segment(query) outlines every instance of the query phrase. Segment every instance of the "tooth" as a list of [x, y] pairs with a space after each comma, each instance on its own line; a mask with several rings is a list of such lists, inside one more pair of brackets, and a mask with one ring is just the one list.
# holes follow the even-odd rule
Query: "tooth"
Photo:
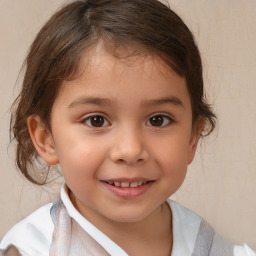
[[115, 183], [112, 181], [107, 181], [108, 184], [113, 185]]
[[143, 181], [142, 184], [146, 184], [147, 182], [148, 181]]
[[122, 184], [119, 182], [115, 181], [114, 184], [116, 186], [120, 186]]
[[129, 182], [121, 182], [121, 187], [129, 187]]
[[142, 181], [139, 181], [138, 184], [139, 186], [142, 185]]
[[134, 188], [138, 187], [138, 182], [132, 182], [131, 184], [130, 182], [130, 187]]

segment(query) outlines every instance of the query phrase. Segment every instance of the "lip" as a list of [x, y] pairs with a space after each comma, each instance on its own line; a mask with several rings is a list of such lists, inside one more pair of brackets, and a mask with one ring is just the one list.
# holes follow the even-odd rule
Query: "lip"
[[[111, 192], [117, 196], [122, 198], [125, 199], [133, 199], [138, 197], [142, 195], [147, 192], [150, 187], [154, 184], [155, 180], [151, 180], [143, 178], [125, 179], [126, 178], [122, 179], [112, 179], [104, 181], [101, 181], [104, 186]], [[129, 182], [129, 183], [143, 181], [147, 181], [147, 183], [145, 184], [143, 184], [137, 187], [122, 187], [111, 185], [108, 183], [106, 183], [110, 181]]]

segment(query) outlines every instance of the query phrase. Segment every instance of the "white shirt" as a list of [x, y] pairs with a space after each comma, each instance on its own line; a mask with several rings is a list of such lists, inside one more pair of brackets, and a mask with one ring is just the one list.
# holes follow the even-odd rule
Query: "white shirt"
[[[51, 208], [53, 204], [51, 203], [42, 207], [14, 226], [6, 235], [3, 239], [0, 245], [0, 249], [6, 249], [11, 244], [15, 245], [23, 256], [49, 256], [49, 252], [52, 241], [54, 226], [50, 212]], [[172, 256], [189, 256], [192, 254], [202, 218], [190, 210], [183, 207], [174, 201], [168, 200], [172, 213], [173, 229], [173, 243]], [[68, 195], [68, 188], [64, 185], [61, 189], [61, 199], [66, 208], [69, 215], [72, 218], [93, 238], [112, 256], [127, 256], [128, 254], [108, 237], [80, 214], [73, 205]], [[247, 247], [248, 254], [240, 254], [244, 251], [242, 247], [234, 247], [234, 255], [237, 256], [243, 255], [254, 256], [256, 255]]]

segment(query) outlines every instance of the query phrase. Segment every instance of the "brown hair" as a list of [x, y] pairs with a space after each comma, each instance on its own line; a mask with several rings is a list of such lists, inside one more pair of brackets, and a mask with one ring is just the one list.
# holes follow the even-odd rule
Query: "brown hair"
[[82, 52], [100, 41], [114, 49], [118, 46], [127, 46], [134, 49], [136, 55], [136, 49], [143, 48], [146, 52], [158, 55], [174, 70], [181, 76], [185, 76], [191, 101], [194, 123], [200, 116], [206, 120], [207, 126], [205, 132], [207, 136], [215, 127], [215, 116], [206, 102], [204, 93], [201, 58], [191, 32], [178, 15], [165, 5], [156, 0], [79, 0], [67, 5], [62, 8], [51, 17], [38, 34], [32, 44], [24, 65], [26, 69], [21, 92], [14, 103], [11, 126], [14, 136], [18, 143], [16, 157], [16, 162], [18, 167], [27, 179], [36, 184], [44, 184], [48, 175], [50, 167], [43, 164], [31, 141], [26, 121], [30, 115], [39, 115], [47, 127], [50, 129], [50, 116], [52, 107], [62, 81], [72, 79], [76, 76]]

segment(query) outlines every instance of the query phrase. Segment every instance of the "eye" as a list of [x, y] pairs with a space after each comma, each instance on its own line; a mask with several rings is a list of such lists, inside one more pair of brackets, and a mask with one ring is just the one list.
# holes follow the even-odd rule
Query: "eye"
[[109, 126], [110, 124], [106, 118], [100, 115], [96, 115], [88, 117], [82, 122], [91, 127], [95, 127], [97, 128]]
[[157, 115], [150, 117], [148, 121], [147, 120], [147, 125], [155, 127], [163, 127], [167, 126], [172, 122], [174, 121], [168, 116], [159, 114], [160, 115]]

